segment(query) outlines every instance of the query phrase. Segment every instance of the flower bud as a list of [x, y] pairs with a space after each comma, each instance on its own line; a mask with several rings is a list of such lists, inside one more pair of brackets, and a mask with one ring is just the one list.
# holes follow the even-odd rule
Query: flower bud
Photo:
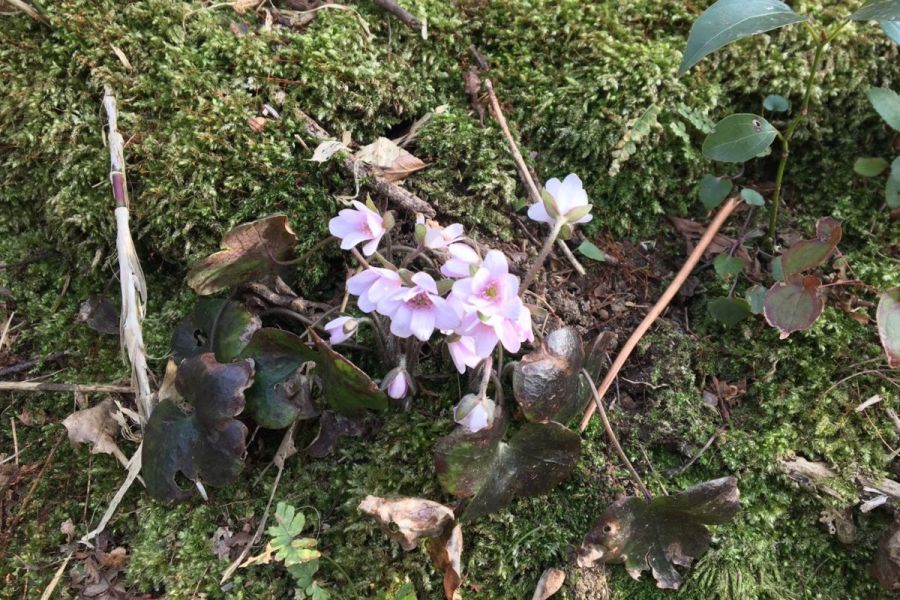
[[389, 397], [396, 400], [401, 400], [407, 397], [411, 393], [415, 394], [415, 386], [410, 375], [404, 367], [400, 366], [390, 371], [384, 378], [381, 384], [381, 389], [386, 392]]
[[466, 394], [454, 408], [454, 420], [459, 424], [473, 433], [489, 427], [493, 424], [496, 405], [490, 398], [484, 397], [480, 397], [476, 394]]
[[386, 231], [392, 230], [396, 223], [394, 211], [387, 211], [383, 216], [383, 226]]
[[339, 317], [327, 323], [324, 327], [325, 331], [330, 334], [330, 341], [332, 345], [342, 343], [351, 337], [357, 330], [359, 323], [357, 319], [350, 317]]

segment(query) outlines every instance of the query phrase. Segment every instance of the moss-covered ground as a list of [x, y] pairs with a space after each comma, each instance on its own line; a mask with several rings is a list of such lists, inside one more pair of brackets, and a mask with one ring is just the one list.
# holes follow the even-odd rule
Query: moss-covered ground
[[[115, 337], [101, 336], [74, 319], [80, 303], [92, 294], [115, 293], [114, 234], [100, 98], [103, 83], [119, 94], [138, 250], [147, 270], [150, 298], [145, 340], [157, 372], [163, 367], [171, 329], [194, 299], [182, 282], [188, 264], [215, 248], [222, 233], [234, 224], [276, 211], [286, 211], [304, 249], [324, 237], [339, 194], [353, 193], [353, 184], [332, 165], [311, 163], [296, 108], [309, 113], [337, 137], [347, 130], [359, 142], [397, 133], [437, 106], [446, 106], [420, 133], [412, 151], [430, 165], [406, 184], [436, 207], [443, 220], [459, 219], [493, 237], [521, 237], [509, 216], [525, 197], [502, 136], [489, 117], [482, 129], [462, 85], [472, 43], [486, 56], [509, 119], [541, 177], [578, 172], [597, 208], [587, 233], [632, 241], [656, 239], [659, 259], [677, 268], [684, 246], [664, 215], [706, 218], [695, 197], [699, 176], [713, 168], [699, 153], [700, 140], [716, 119], [732, 110], [758, 110], [766, 93], [781, 93], [797, 103], [808, 66], [809, 43], [801, 26], [732, 46], [679, 79], [675, 75], [690, 22], [706, 3], [646, 0], [632, 2], [411, 0], [401, 3], [429, 21], [427, 41], [366, 2], [352, 3], [374, 35], [368, 39], [353, 12], [326, 9], [304, 30], [261, 30], [261, 19], [226, 7], [202, 11], [200, 2], [81, 0], [44, 1], [52, 30], [22, 17], [0, 16], [0, 290], [4, 321], [15, 311], [12, 344], [3, 364], [66, 351], [65, 368], [39, 366], [30, 373], [68, 382], [113, 382], [127, 376]], [[714, 544], [677, 593], [658, 591], [648, 576], [635, 582], [617, 565], [607, 570], [609, 592], [613, 598], [875, 598], [881, 594], [867, 569], [887, 513], [857, 513], [858, 540], [843, 545], [818, 522], [821, 509], [838, 501], [803, 490], [780, 473], [777, 460], [793, 451], [831, 465], [849, 483], [860, 470], [891, 475], [888, 457], [897, 440], [884, 409], [899, 410], [897, 389], [883, 379], [883, 358], [872, 323], [861, 324], [833, 302], [812, 330], [783, 339], [757, 319], [726, 331], [707, 317], [706, 301], [725, 290], [707, 268], [693, 297], [680, 302], [643, 343], [624, 376], [643, 383], [624, 389], [638, 404], [618, 404], [611, 416], [631, 457], [656, 494], [727, 474], [738, 476], [744, 508], [734, 523], [717, 529]], [[368, 598], [412, 580], [423, 598], [440, 598], [438, 580], [424, 552], [405, 553], [355, 511], [365, 494], [406, 494], [448, 501], [433, 476], [431, 448], [450, 427], [450, 399], [423, 398], [410, 413], [390, 413], [371, 437], [345, 442], [329, 460], [289, 462], [276, 497], [304, 508], [320, 531], [321, 579], [340, 598]], [[829, 53], [792, 161], [782, 226], [807, 234], [816, 216], [833, 215], [845, 224], [841, 249], [858, 277], [879, 288], [900, 284], [897, 228], [881, 210], [880, 190], [855, 177], [850, 164], [858, 154], [887, 155], [891, 140], [864, 97], [867, 85], [900, 86], [900, 54], [872, 25], [851, 25]], [[112, 458], [61, 444], [47, 461], [74, 403], [70, 394], [2, 394], [0, 398], [0, 452], [12, 451], [11, 420], [28, 411], [32, 424], [16, 421], [21, 466], [34, 466], [5, 505], [18, 522], [0, 562], [0, 598], [37, 598], [64, 556], [60, 524], [71, 517], [80, 534], [97, 522], [123, 476]], [[225, 565], [211, 551], [214, 530], [260, 517], [273, 481], [272, 469], [260, 476], [279, 438], [259, 437], [240, 483], [214, 492], [211, 501], [164, 508], [133, 488], [107, 530], [113, 543], [129, 550], [123, 578], [131, 592], [179, 598], [278, 598], [290, 595], [290, 577], [276, 565], [239, 570], [224, 590], [217, 584]], [[563, 565], [604, 505], [631, 486], [596, 422], [588, 429], [578, 472], [547, 497], [524, 500], [465, 529], [466, 598], [527, 598], [544, 568]], [[712, 377], [748, 385], [713, 446], [679, 476], [667, 477], [723, 425], [719, 413], [702, 402], [702, 391]], [[343, 271], [338, 253], [328, 250], [297, 270], [298, 288], [308, 296], [331, 296]], [[848, 2], [799, 1], [794, 8], [827, 19], [846, 12]], [[247, 125], [269, 102], [282, 114], [259, 132]], [[635, 144], [627, 140], [636, 119], [651, 110], [651, 131]], [[764, 159], [746, 175], [756, 182], [772, 181], [774, 165]], [[852, 409], [876, 393], [884, 400], [863, 414]], [[74, 597], [64, 577], [58, 594]], [[577, 574], [563, 592], [573, 599]]]

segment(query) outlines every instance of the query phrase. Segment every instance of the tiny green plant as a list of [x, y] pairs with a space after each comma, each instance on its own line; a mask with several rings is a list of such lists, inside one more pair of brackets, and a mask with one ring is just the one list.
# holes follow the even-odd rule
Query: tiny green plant
[[[746, 113], [732, 114], [719, 121], [703, 143], [703, 154], [716, 162], [743, 163], [769, 153], [776, 138], [780, 143], [780, 155], [769, 210], [768, 234], [774, 251], [776, 243], [776, 230], [791, 142], [800, 126], [810, 113], [810, 102], [824, 56], [833, 40], [853, 21], [878, 21], [886, 34], [897, 42], [900, 29], [900, 0], [869, 0], [857, 11], [831, 24], [818, 23], [796, 12], [781, 0], [719, 0], [702, 13], [692, 27], [679, 71], [683, 75], [705, 57], [732, 42], [784, 27], [802, 23], [809, 32], [813, 50], [808, 79], [798, 108], [781, 130], [761, 115]], [[701, 184], [701, 199], [707, 208], [714, 208], [732, 191], [723, 178], [707, 176]], [[764, 112], [789, 114], [792, 109], [790, 100], [778, 95], [768, 95], [763, 102]], [[900, 111], [893, 116], [900, 120]], [[894, 103], [888, 100], [885, 105]]]
[[[891, 162], [881, 157], [859, 157], [854, 164], [854, 170], [858, 175], [869, 178], [879, 177], [887, 173], [884, 191], [886, 206], [891, 209], [900, 208], [900, 156], [895, 156]], [[891, 129], [900, 134], [900, 94], [886, 88], [873, 87], [868, 90], [868, 97], [873, 107]], [[900, 21], [896, 23], [900, 29]]]

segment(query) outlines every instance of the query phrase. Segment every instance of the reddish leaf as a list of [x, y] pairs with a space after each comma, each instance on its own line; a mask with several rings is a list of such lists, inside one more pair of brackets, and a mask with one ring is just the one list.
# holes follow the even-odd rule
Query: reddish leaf
[[221, 250], [202, 260], [192, 268], [187, 277], [187, 284], [199, 295], [210, 295], [225, 289], [243, 284], [278, 271], [280, 262], [288, 259], [296, 243], [296, 236], [289, 226], [286, 215], [274, 215], [256, 221], [239, 225], [225, 235], [221, 243]]
[[883, 293], [880, 298], [877, 310], [877, 319], [879, 335], [887, 357], [889, 367], [894, 368], [900, 367], [900, 287], [896, 287]]
[[833, 218], [826, 217], [818, 220], [816, 224], [816, 239], [799, 241], [792, 245], [782, 256], [781, 261], [782, 270], [785, 280], [792, 276], [814, 268], [825, 262], [832, 254], [836, 248], [841, 238], [842, 232], [841, 224]]
[[817, 319], [824, 309], [824, 301], [819, 297], [818, 292], [821, 282], [818, 278], [810, 276], [795, 276], [790, 278], [785, 282], [777, 282], [767, 292], [764, 305], [764, 315], [768, 323], [779, 330], [781, 334], [781, 339], [787, 338], [791, 333], [808, 329]]

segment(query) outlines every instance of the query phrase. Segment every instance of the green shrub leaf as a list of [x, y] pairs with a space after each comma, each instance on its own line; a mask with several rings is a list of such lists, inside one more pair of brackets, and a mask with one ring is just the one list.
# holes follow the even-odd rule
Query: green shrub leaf
[[698, 17], [692, 27], [679, 71], [679, 76], [683, 74], [703, 58], [718, 49], [732, 42], [761, 33], [806, 20], [806, 17], [797, 14], [786, 4], [778, 0], [718, 0]]
[[900, 131], [900, 96], [892, 90], [885, 88], [871, 87], [868, 92], [868, 98], [875, 109], [888, 125], [897, 131]]
[[748, 205], [760, 207], [765, 205], [765, 201], [763, 197], [760, 193], [755, 190], [747, 188], [743, 188], [741, 192], [741, 197]]
[[715, 257], [714, 264], [714, 268], [718, 276], [722, 278], [726, 278], [740, 273], [745, 268], [745, 261], [739, 257], [731, 256], [726, 252]]
[[589, 241], [585, 240], [576, 249], [580, 254], [586, 257], [599, 262], [606, 262], [608, 259], [607, 255], [595, 245]]
[[900, 287], [896, 287], [883, 293], [880, 298], [877, 310], [877, 320], [879, 335], [887, 357], [889, 366], [893, 368], [900, 367]]
[[887, 21], [896, 21], [900, 20], [900, 0], [868, 0], [861, 8], [851, 15], [851, 20], [864, 21], [874, 20]]
[[708, 304], [708, 311], [713, 318], [721, 323], [726, 327], [731, 327], [739, 323], [750, 316], [752, 313], [749, 302], [741, 298], [727, 297], [721, 297], [713, 300]]
[[731, 192], [733, 188], [733, 184], [730, 178], [724, 177], [718, 177], [709, 174], [704, 176], [699, 185], [699, 191], [700, 199], [704, 206], [708, 210], [713, 210], [719, 206]]
[[854, 164], [854, 171], [858, 174], [865, 177], [875, 177], [883, 173], [888, 166], [887, 160], [879, 157], [873, 158], [857, 158]]
[[641, 498], [629, 497], [617, 501], [610, 505], [586, 535], [578, 551], [577, 565], [588, 568], [598, 563], [623, 563], [631, 577], [639, 578], [642, 571], [651, 570], [659, 588], [678, 589], [682, 580], [674, 565], [687, 566], [706, 551], [712, 541], [707, 526], [728, 523], [740, 509], [740, 496], [735, 477], [726, 477], [701, 483], [674, 495], [657, 497], [648, 502]]
[[787, 338], [793, 332], [805, 330], [812, 326], [824, 309], [824, 301], [819, 297], [818, 292], [821, 282], [818, 278], [810, 276], [794, 276], [783, 282], [777, 282], [767, 292], [764, 307], [764, 315], [768, 323], [779, 330], [781, 339]]
[[885, 193], [885, 199], [888, 207], [893, 209], [900, 208], [900, 176], [897, 176], [892, 173], [886, 182]]
[[323, 395], [326, 402], [336, 411], [347, 416], [354, 416], [362, 414], [364, 410], [385, 410], [388, 405], [386, 396], [367, 374], [345, 357], [336, 352], [313, 331], [309, 329], [309, 334], [318, 351], [316, 374], [322, 379]]
[[780, 95], [768, 95], [764, 100], [763, 105], [765, 110], [772, 112], [787, 112], [790, 108], [790, 104], [787, 99]]
[[763, 314], [765, 297], [767, 293], [767, 289], [763, 286], [757, 284], [748, 289], [745, 293], [745, 297], [749, 303], [751, 311], [754, 315]]
[[778, 132], [767, 120], [760, 116], [747, 113], [740, 113], [727, 116], [718, 122], [703, 144], [702, 150], [704, 155], [713, 160], [724, 162], [745, 162], [763, 153], [773, 142]]

